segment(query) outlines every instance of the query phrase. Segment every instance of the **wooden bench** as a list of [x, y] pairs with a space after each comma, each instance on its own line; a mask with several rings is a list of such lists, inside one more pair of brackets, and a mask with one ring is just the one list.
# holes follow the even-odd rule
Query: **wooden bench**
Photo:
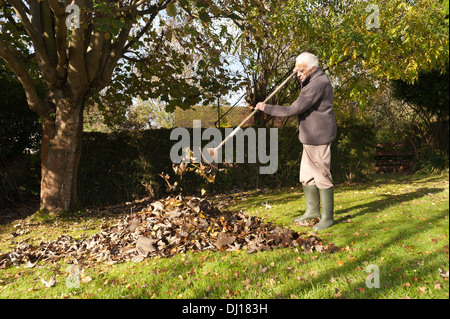
[[385, 143], [376, 145], [375, 164], [375, 171], [380, 174], [387, 173], [394, 173], [411, 171], [413, 169], [415, 162], [414, 160], [415, 156], [414, 151], [410, 148], [408, 144], [404, 143]]

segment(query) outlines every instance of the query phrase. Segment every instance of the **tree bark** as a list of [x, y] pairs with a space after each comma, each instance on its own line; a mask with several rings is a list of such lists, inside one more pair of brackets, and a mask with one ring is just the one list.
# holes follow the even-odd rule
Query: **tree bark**
[[43, 125], [43, 136], [41, 150], [41, 158], [42, 164], [41, 169], [42, 177], [41, 182], [40, 205], [41, 210], [56, 211], [72, 211], [76, 209], [78, 205], [77, 194], [77, 177], [78, 165], [81, 153], [81, 139], [83, 123], [82, 115], [83, 107], [83, 100], [76, 100], [68, 98], [62, 98], [57, 102], [56, 109], [56, 114], [45, 121]]

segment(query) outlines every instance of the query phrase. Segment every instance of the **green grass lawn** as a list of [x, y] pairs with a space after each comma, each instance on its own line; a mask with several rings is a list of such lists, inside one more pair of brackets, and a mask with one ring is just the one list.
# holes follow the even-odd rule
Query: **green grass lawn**
[[[55, 264], [40, 262], [31, 269], [23, 265], [0, 269], [0, 298], [243, 298], [359, 298], [398, 299], [449, 298], [449, 281], [441, 272], [449, 271], [449, 177], [447, 173], [443, 175], [421, 176], [381, 176], [370, 182], [352, 185], [335, 185], [335, 219], [340, 223], [316, 234], [320, 238], [341, 248], [337, 253], [307, 253], [295, 248], [284, 248], [250, 254], [244, 252], [209, 252], [180, 254], [170, 258], [147, 259], [139, 263], [130, 262], [112, 265], [94, 262], [71, 267], [62, 260]], [[292, 219], [301, 214], [305, 207], [302, 188], [284, 188], [275, 190], [258, 190], [218, 196], [209, 198], [218, 205], [226, 205], [230, 211], [243, 210], [277, 224], [304, 232], [312, 232], [311, 228], [292, 226]], [[98, 218], [81, 214], [79, 218], [44, 218], [36, 214], [23, 220], [0, 226], [0, 254], [11, 251], [17, 242], [27, 239], [37, 244], [41, 241], [54, 239], [63, 234], [78, 236], [90, 235], [99, 231], [102, 223], [114, 223], [114, 217]], [[26, 224], [28, 230], [22, 234], [11, 235], [19, 223]], [[53, 277], [58, 281], [53, 287], [46, 287], [40, 279], [48, 280]], [[379, 278], [379, 288], [372, 286]], [[375, 269], [374, 278], [369, 277]]]

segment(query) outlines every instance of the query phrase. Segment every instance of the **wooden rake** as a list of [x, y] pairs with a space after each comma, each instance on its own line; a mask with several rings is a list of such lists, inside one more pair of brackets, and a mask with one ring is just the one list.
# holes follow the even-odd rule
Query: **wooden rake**
[[[242, 126], [248, 122], [256, 113], [259, 110], [255, 108], [253, 112], [246, 117], [231, 133], [224, 139], [222, 141], [217, 147], [213, 148], [205, 148], [205, 153], [200, 150], [202, 157], [203, 161], [208, 164], [211, 168], [210, 174], [215, 175], [218, 170], [218, 157], [219, 151], [226, 143], [229, 140], [240, 130]], [[295, 70], [267, 97], [262, 103], [267, 103], [276, 93], [288, 83], [297, 72]]]

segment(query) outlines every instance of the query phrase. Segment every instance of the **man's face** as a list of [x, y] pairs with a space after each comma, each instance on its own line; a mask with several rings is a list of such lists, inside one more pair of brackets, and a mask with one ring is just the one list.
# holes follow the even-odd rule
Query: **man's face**
[[296, 63], [295, 68], [296, 72], [297, 70], [297, 75], [299, 79], [303, 82], [308, 75], [316, 68], [314, 67], [308, 69], [306, 63], [301, 61], [298, 63]]

